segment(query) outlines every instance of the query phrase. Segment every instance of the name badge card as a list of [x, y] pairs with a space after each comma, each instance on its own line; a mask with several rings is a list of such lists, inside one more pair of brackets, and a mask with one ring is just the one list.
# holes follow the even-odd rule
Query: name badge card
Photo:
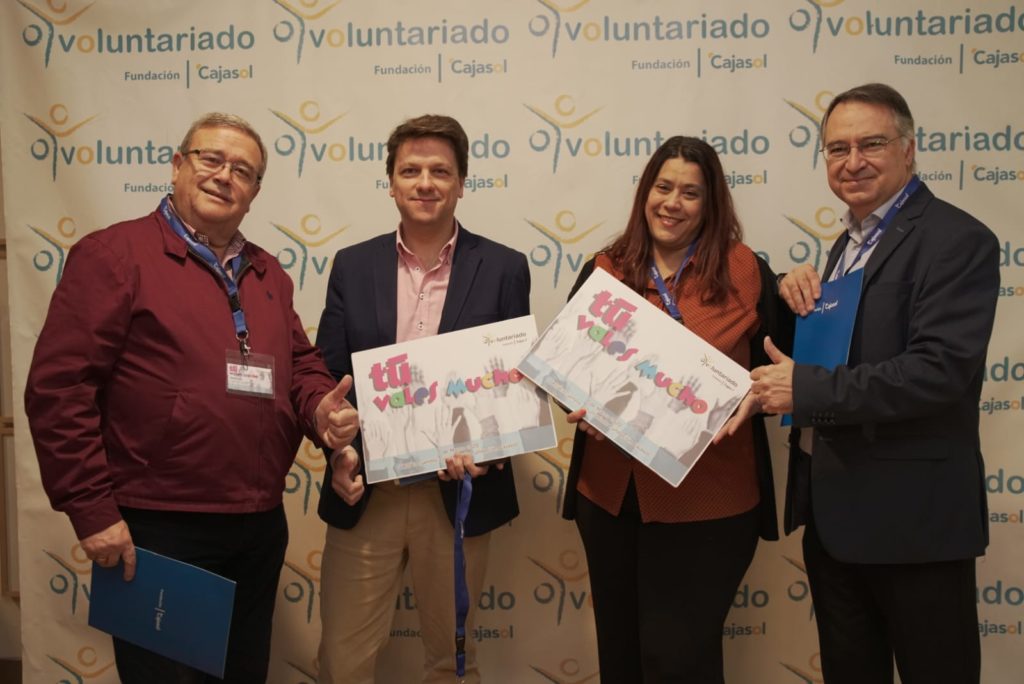
[[270, 355], [251, 353], [244, 358], [238, 350], [227, 349], [226, 354], [226, 387], [227, 393], [269, 398], [274, 396], [274, 357]]

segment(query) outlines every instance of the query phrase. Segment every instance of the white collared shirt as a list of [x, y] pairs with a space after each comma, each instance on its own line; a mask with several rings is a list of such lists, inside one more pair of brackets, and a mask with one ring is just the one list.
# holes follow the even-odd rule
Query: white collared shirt
[[861, 221], [856, 220], [849, 208], [840, 220], [848, 232], [849, 236], [844, 253], [829, 277], [829, 281], [833, 281], [851, 272], [864, 268], [880, 241], [870, 247], [857, 259], [858, 254], [864, 241], [870, 237], [888, 211], [906, 189], [906, 184], [887, 201], [878, 207]]

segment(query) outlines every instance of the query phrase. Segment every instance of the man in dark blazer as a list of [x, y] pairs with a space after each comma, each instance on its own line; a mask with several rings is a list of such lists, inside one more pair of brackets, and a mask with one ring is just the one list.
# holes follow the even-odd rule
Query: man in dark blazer
[[[455, 680], [455, 609], [453, 567], [453, 524], [457, 489], [465, 471], [473, 475], [473, 491], [465, 529], [465, 550], [470, 609], [466, 632], [471, 632], [473, 614], [484, 580], [490, 531], [517, 516], [518, 508], [511, 464], [475, 466], [469, 457], [456, 456], [438, 476], [403, 486], [390, 481], [372, 486], [363, 483], [363, 465], [352, 450], [329, 458], [318, 513], [328, 525], [321, 572], [321, 613], [323, 629], [319, 654], [321, 682], [373, 682], [376, 658], [388, 637], [405, 566], [411, 570], [425, 651], [424, 682], [449, 682]], [[388, 140], [387, 173], [401, 220], [398, 230], [341, 250], [336, 254], [317, 338], [329, 369], [337, 378], [352, 373], [351, 356], [354, 352], [522, 316], [529, 314], [529, 271], [525, 255], [468, 231], [453, 218], [468, 168], [468, 139], [459, 123], [448, 116], [427, 115], [406, 121], [395, 129]], [[466, 639], [466, 682], [479, 682], [472, 639]], [[353, 444], [362, 453], [361, 435]]]
[[[999, 284], [998, 241], [991, 231], [970, 215], [937, 198], [914, 176], [914, 123], [904, 98], [888, 85], [867, 84], [835, 96], [821, 124], [829, 186], [849, 208], [844, 220], [847, 230], [831, 250], [823, 278], [828, 281], [863, 268], [863, 284], [847, 363], [830, 371], [818, 366], [796, 364], [766, 343], [773, 365], [753, 370], [753, 391], [766, 411], [793, 414], [794, 425], [804, 428], [804, 439], [792, 436], [785, 531], [804, 525], [804, 555], [817, 617], [823, 675], [827, 684], [891, 684], [894, 658], [903, 684], [976, 684], [980, 677], [980, 643], [977, 624], [975, 562], [989, 543], [978, 408], [987, 347], [993, 325]], [[780, 294], [797, 314], [807, 315], [821, 295], [820, 281], [812, 267], [791, 270], [780, 283]]]

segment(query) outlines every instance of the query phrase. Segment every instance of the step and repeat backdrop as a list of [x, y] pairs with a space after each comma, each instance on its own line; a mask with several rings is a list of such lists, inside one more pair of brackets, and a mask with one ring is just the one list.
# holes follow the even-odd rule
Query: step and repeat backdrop
[[[395, 124], [427, 111], [450, 114], [461, 120], [471, 139], [469, 175], [457, 215], [468, 228], [525, 252], [532, 267], [532, 310], [544, 326], [559, 308], [585, 259], [622, 230], [641, 169], [659, 142], [676, 133], [702, 136], [719, 151], [750, 243], [779, 273], [801, 263], [823, 266], [843, 209], [826, 185], [817, 124], [832, 94], [862, 82], [887, 81], [905, 94], [915, 115], [919, 172], [936, 194], [978, 216], [1000, 236], [1002, 286], [980, 410], [991, 508], [991, 547], [979, 564], [977, 593], [986, 683], [1019, 682], [1024, 666], [1024, 469], [1020, 457], [1024, 395], [1024, 51], [1024, 3], [993, 0], [941, 1], [781, 0], [777, 2], [636, 0], [435, 0], [238, 0], [223, 2], [12, 0], [1, 4], [3, 200], [8, 244], [14, 395], [20, 398], [31, 353], [69, 247], [92, 230], [151, 211], [170, 188], [170, 160], [191, 119], [211, 109], [237, 113], [254, 123], [270, 150], [264, 187], [242, 227], [247, 237], [275, 254], [296, 284], [296, 306], [313, 337], [333, 256], [339, 248], [395, 228], [398, 215], [387, 193], [384, 141]], [[571, 432], [561, 424], [559, 448], [518, 457], [514, 464], [523, 514], [493, 536], [492, 559], [474, 630], [486, 682], [591, 683], [598, 679], [588, 573], [575, 527], [560, 518]], [[51, 511], [42, 490], [24, 415], [16, 415], [17, 485], [25, 682], [116, 682], [109, 638], [88, 627], [90, 569], [65, 517]], [[798, 536], [761, 545], [724, 628], [728, 680], [761, 684], [821, 683], [815, 625]], [[299, 684], [315, 681], [323, 525], [315, 514], [325, 461], [304, 443], [285, 482], [291, 538], [277, 599], [270, 681]], [[381, 682], [416, 682], [421, 665], [415, 595], [409, 585], [396, 598], [391, 644], [379, 670]], [[785, 434], [773, 430], [777, 484], [785, 482]]]

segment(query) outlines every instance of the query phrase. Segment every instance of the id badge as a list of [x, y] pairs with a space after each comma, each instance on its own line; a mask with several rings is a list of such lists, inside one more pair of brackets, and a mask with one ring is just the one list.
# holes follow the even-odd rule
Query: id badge
[[270, 398], [274, 396], [274, 357], [266, 354], [249, 353], [244, 360], [239, 350], [227, 349], [226, 354], [226, 389], [229, 394], [236, 394]]

